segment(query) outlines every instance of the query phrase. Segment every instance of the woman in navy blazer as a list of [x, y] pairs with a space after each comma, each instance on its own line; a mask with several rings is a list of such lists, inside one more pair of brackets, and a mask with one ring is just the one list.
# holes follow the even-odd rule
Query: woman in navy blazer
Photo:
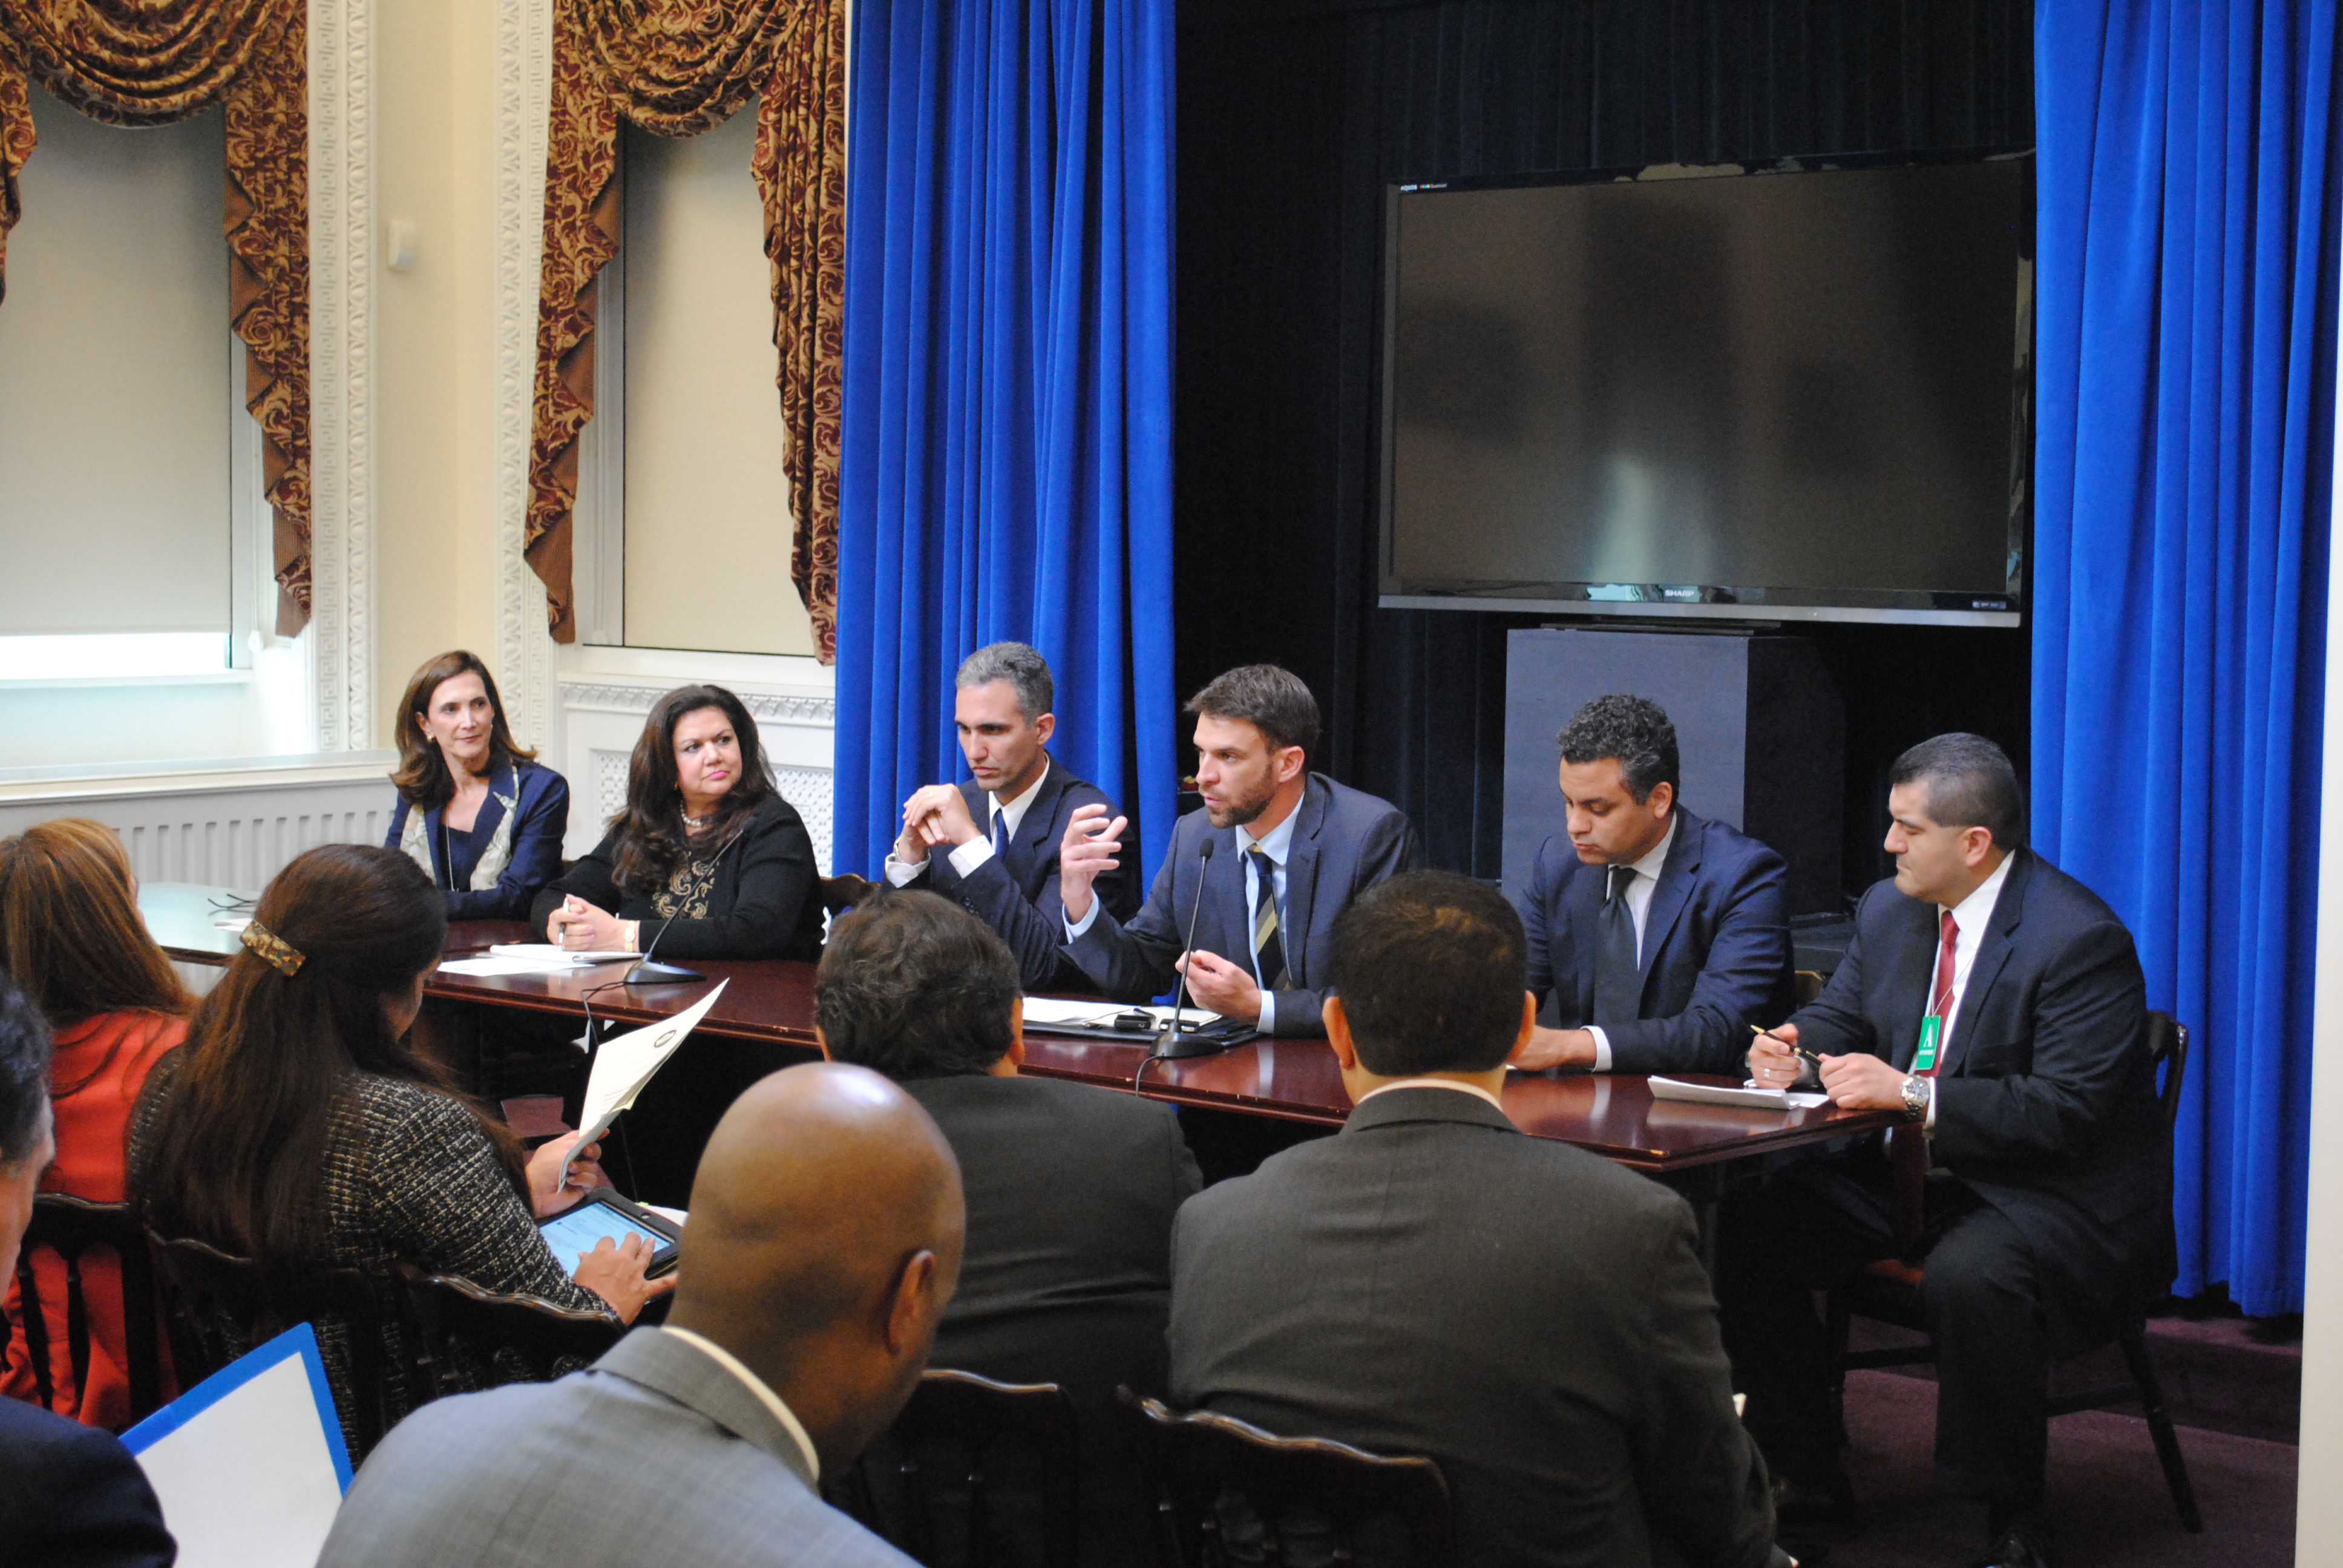
[[404, 851], [445, 890], [450, 920], [526, 920], [537, 891], [559, 874], [568, 805], [568, 783], [560, 774], [534, 761], [534, 752], [519, 748], [510, 734], [493, 678], [477, 655], [458, 649], [427, 661], [411, 678], [402, 703], [397, 736], [401, 766], [391, 777], [399, 795], [385, 845]]

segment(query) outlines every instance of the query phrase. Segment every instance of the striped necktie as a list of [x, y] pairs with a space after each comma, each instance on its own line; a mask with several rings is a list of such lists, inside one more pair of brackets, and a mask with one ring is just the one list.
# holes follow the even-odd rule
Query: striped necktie
[[1289, 980], [1280, 932], [1273, 863], [1257, 844], [1247, 851], [1255, 873], [1256, 896], [1253, 920], [1253, 945], [1256, 971], [1265, 990], [1286, 989]]

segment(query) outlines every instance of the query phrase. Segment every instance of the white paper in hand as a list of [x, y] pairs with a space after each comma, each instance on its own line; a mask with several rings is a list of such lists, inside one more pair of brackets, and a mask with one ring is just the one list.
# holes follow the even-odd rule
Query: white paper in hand
[[723, 993], [729, 980], [720, 981], [689, 1010], [651, 1025], [604, 1040], [594, 1058], [580, 1117], [583, 1136], [573, 1148], [582, 1151], [606, 1133], [616, 1115], [634, 1103], [636, 1097], [680, 1045]]

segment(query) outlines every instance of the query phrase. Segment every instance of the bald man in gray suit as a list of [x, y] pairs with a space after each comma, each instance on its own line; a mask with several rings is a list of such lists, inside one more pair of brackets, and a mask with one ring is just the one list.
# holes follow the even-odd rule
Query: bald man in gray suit
[[749, 1089], [723, 1117], [701, 1161], [668, 1327], [637, 1329], [592, 1367], [548, 1384], [513, 1386], [430, 1403], [396, 1427], [358, 1474], [320, 1558], [320, 1568], [437, 1568], [449, 1563], [520, 1568], [635, 1568], [663, 1562], [723, 1568], [905, 1568], [911, 1561], [820, 1500], [820, 1477], [848, 1464], [899, 1412], [924, 1369], [936, 1326], [956, 1284], [965, 1216], [956, 1161], [937, 1126], [902, 1091], [861, 1068], [817, 1063], [780, 1071]]

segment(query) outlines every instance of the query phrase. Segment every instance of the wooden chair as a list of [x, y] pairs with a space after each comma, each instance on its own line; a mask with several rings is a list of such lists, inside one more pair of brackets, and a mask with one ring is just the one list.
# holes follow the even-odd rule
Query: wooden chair
[[879, 885], [858, 875], [849, 873], [822, 879], [820, 888], [823, 909], [834, 918], [848, 910], [867, 902], [879, 891]]
[[892, 1426], [833, 1492], [831, 1500], [920, 1563], [990, 1568], [1073, 1568], [1078, 1559], [1080, 1465], [1076, 1415], [1071, 1402], [1057, 1383], [1011, 1385], [958, 1370], [930, 1370]]
[[1376, 1568], [1446, 1568], [1454, 1562], [1450, 1495], [1443, 1473], [1428, 1457], [1383, 1457], [1325, 1439], [1279, 1437], [1235, 1419], [1202, 1411], [1179, 1414], [1125, 1388], [1116, 1392], [1139, 1452], [1147, 1493], [1155, 1503], [1159, 1568], [1232, 1568], [1236, 1564], [1360, 1563]]
[[618, 1342], [628, 1327], [607, 1312], [571, 1309], [534, 1295], [494, 1292], [458, 1278], [402, 1269], [407, 1302], [417, 1330], [417, 1360], [424, 1399], [464, 1392], [484, 1377], [492, 1384], [549, 1382], [596, 1361]]
[[[1870, 1265], [1846, 1285], [1829, 1292], [1826, 1333], [1834, 1367], [1834, 1394], [1843, 1402], [1845, 1371], [1934, 1362], [1935, 1344], [1852, 1352], [1847, 1347], [1852, 1316], [1858, 1314], [1914, 1332], [1926, 1332], [1920, 1291], [1925, 1280], [1925, 1261], [1894, 1258]], [[2136, 1402], [2141, 1406], [2177, 1513], [2187, 1533], [2202, 1533], [2202, 1518], [2160, 1383], [2146, 1343], [2144, 1312], [2135, 1310], [2113, 1338], [2125, 1358], [2127, 1382], [2054, 1396], [2046, 1402], [2052, 1416]], [[2150, 1011], [2146, 1021], [2150, 1059], [2164, 1070], [2158, 1100], [2168, 1141], [2177, 1121], [2188, 1050], [2187, 1030], [2166, 1013]], [[1898, 1185], [1895, 1202], [1896, 1238], [1907, 1253], [1924, 1232], [1921, 1197], [1925, 1171], [1921, 1138], [1906, 1136], [1890, 1155]], [[2170, 1278], [2168, 1266], [2157, 1277]]]
[[[388, 1364], [382, 1340], [386, 1309], [371, 1279], [355, 1268], [269, 1269], [191, 1239], [166, 1239], [148, 1233], [166, 1289], [173, 1357], [183, 1382], [192, 1384], [287, 1329], [330, 1314], [347, 1323], [349, 1389], [335, 1391], [338, 1401], [346, 1392], [353, 1407], [344, 1411], [358, 1442], [354, 1463], [378, 1443], [387, 1429]], [[428, 1385], [410, 1378], [417, 1403], [430, 1397]]]
[[76, 1404], [86, 1388], [90, 1354], [90, 1324], [82, 1280], [81, 1259], [93, 1247], [109, 1248], [119, 1261], [131, 1422], [144, 1418], [161, 1403], [161, 1375], [155, 1276], [145, 1231], [129, 1205], [96, 1202], [64, 1194], [36, 1194], [17, 1265], [23, 1332], [41, 1405], [54, 1404], [51, 1346], [32, 1261], [35, 1251], [45, 1248], [62, 1257], [66, 1269], [65, 1302], [69, 1357]]
[[1825, 978], [1819, 971], [1808, 970], [1794, 970], [1794, 988], [1797, 1004], [1803, 1006], [1811, 1003], [1820, 995], [1825, 985]]

